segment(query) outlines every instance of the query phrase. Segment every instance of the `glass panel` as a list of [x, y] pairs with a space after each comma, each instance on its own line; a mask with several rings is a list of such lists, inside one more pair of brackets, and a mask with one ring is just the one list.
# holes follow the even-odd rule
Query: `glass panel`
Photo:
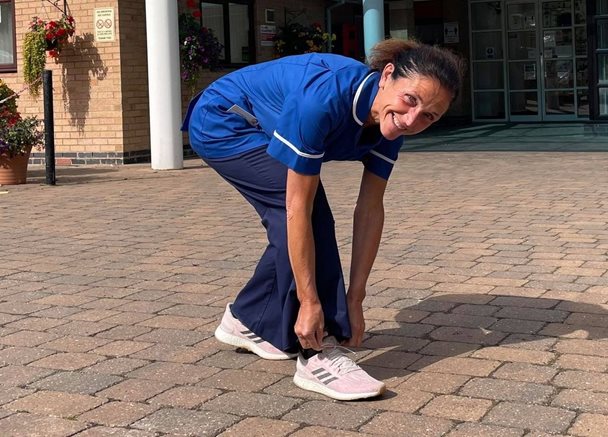
[[601, 88], [597, 91], [599, 91], [599, 115], [602, 116], [608, 116], [608, 88]]
[[575, 30], [575, 50], [576, 56], [587, 56], [587, 33], [585, 27], [576, 27]]
[[230, 45], [231, 63], [246, 63], [250, 61], [249, 52], [249, 21], [248, 6], [239, 4], [229, 3], [229, 18], [230, 40]]
[[608, 0], [598, 0], [598, 7], [597, 14], [608, 14]]
[[608, 55], [604, 54], [600, 54], [602, 55], [598, 55], [598, 83], [601, 85], [608, 85]]
[[560, 88], [571, 88], [574, 86], [573, 75], [573, 63], [570, 59], [566, 61], [547, 61], [545, 64], [545, 88], [551, 89]]
[[577, 58], [576, 61], [576, 71], [577, 69], [576, 78], [576, 87], [587, 87], [589, 84], [589, 76], [588, 61], [587, 59]]
[[502, 43], [501, 32], [485, 32], [481, 33], [477, 33], [473, 34], [473, 55], [475, 60], [490, 59], [502, 59], [503, 57]]
[[536, 62], [514, 62], [509, 64], [509, 88], [512, 90], [522, 90], [535, 89], [538, 87], [537, 82], [538, 75]]
[[545, 93], [545, 110], [547, 115], [574, 114], [574, 95], [573, 91], [550, 91]]
[[508, 55], [510, 60], [529, 59], [536, 59], [537, 55], [536, 44], [536, 31], [521, 31], [519, 32], [508, 32]]
[[597, 31], [598, 36], [597, 41], [597, 47], [601, 49], [608, 48], [608, 20], [603, 20], [599, 21], [598, 20]]
[[13, 24], [13, 3], [0, 3], [0, 64], [14, 64], [15, 60], [14, 45], [15, 32]]
[[[223, 6], [218, 4], [209, 3], [201, 2], [202, 22], [202, 26], [212, 29], [214, 35], [225, 48], [224, 28], [223, 11]], [[220, 55], [220, 59], [226, 60], [224, 47]]]
[[478, 3], [472, 3], [471, 6], [472, 30], [480, 30], [501, 29], [501, 15], [502, 13], [500, 1], [490, 1], [492, 2]]
[[516, 4], [508, 5], [508, 31], [518, 31], [528, 29], [534, 29], [536, 26], [535, 7], [535, 3], [528, 3], [524, 4]]
[[585, 24], [586, 22], [586, 0], [575, 0], [574, 5], [575, 20], [575, 24]]
[[538, 115], [538, 97], [536, 92], [516, 92], [510, 94], [510, 111], [511, 115]]
[[583, 118], [589, 118], [590, 110], [587, 90], [578, 90], [577, 95], [577, 103], [578, 107], [577, 112], [577, 116]]
[[543, 27], [568, 27], [572, 25], [571, 1], [551, 1], [543, 3]]
[[563, 29], [561, 30], [556, 30], [544, 31], [543, 37], [544, 55], [545, 59], [551, 58], [572, 57], [573, 52], [572, 29]]
[[504, 92], [482, 92], [474, 94], [474, 104], [475, 118], [480, 119], [488, 119], [497, 118], [501, 119], [505, 118], [504, 103]]
[[483, 63], [476, 63], [473, 65], [474, 85], [474, 89], [498, 89], [504, 87], [503, 72], [503, 62], [485, 62]]

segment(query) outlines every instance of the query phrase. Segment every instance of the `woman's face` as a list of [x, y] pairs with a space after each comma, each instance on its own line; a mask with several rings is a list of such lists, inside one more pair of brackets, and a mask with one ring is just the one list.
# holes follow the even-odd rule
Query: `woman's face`
[[386, 139], [393, 140], [402, 135], [413, 135], [422, 131], [438, 120], [448, 110], [453, 96], [434, 79], [425, 76], [415, 75], [409, 78], [400, 77], [396, 80], [391, 77], [395, 66], [389, 62], [382, 72], [379, 84], [379, 91], [371, 107], [369, 122], [375, 124], [379, 124], [381, 133]]

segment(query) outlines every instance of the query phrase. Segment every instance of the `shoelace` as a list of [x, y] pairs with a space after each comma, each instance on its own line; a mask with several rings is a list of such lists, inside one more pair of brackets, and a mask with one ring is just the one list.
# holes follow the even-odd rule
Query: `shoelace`
[[330, 352], [323, 351], [323, 353], [326, 357], [332, 364], [332, 368], [333, 366], [339, 374], [344, 374], [361, 369], [352, 359], [345, 355], [345, 351], [350, 353], [355, 354], [355, 352], [345, 347], [340, 345], [325, 343], [321, 345], [325, 348], [330, 348]]

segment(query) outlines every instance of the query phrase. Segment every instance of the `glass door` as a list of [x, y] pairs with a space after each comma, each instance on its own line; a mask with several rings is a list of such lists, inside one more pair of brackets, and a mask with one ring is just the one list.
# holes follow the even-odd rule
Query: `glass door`
[[575, 83], [575, 57], [573, 27], [572, 0], [562, 1], [542, 1], [542, 30], [543, 49], [542, 53], [544, 76], [543, 118], [547, 120], [567, 120], [576, 118]]
[[472, 48], [471, 53], [471, 69], [473, 112], [473, 121], [507, 121], [505, 95], [505, 52], [503, 48], [503, 9], [501, 1], [483, 1], [471, 0], [469, 4]]
[[507, 63], [509, 100], [509, 117], [511, 121], [542, 121], [542, 107], [541, 98], [542, 76], [538, 37], [538, 5], [536, 0], [528, 1], [510, 2], [507, 6], [507, 15], [506, 31], [508, 59]]

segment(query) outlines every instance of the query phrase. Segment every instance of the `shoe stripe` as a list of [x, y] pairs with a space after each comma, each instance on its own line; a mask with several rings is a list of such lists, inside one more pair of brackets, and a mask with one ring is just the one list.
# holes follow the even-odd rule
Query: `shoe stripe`
[[331, 378], [324, 380], [326, 381], [320, 381], [323, 383], [326, 385], [327, 385], [332, 382], [338, 379], [337, 377], [331, 377]]
[[244, 330], [246, 331], [241, 331], [241, 335], [242, 334], [245, 336], [250, 340], [256, 343], [259, 343], [265, 341], [262, 339], [254, 333], [248, 330]]
[[322, 381], [324, 379], [333, 376], [328, 372], [326, 373], [325, 373], [321, 375], [317, 375], [317, 378]]
[[319, 368], [311, 372], [312, 374], [316, 376], [318, 374], [322, 372], [325, 372], [325, 369], [321, 368]]

